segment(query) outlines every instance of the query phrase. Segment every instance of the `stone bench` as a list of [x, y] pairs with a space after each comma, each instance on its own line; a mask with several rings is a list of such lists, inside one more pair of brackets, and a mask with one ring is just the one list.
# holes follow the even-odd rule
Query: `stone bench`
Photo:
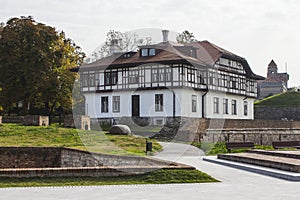
[[276, 142], [272, 142], [272, 145], [274, 149], [285, 148], [295, 148], [300, 149], [300, 141], [274, 141]]
[[229, 152], [233, 149], [239, 149], [252, 148], [253, 150], [254, 146], [254, 142], [227, 142], [226, 144], [226, 148]]

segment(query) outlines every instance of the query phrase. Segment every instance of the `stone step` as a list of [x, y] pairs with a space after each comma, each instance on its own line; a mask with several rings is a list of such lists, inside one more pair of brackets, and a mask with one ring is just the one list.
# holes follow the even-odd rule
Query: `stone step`
[[250, 153], [237, 153], [235, 154], [222, 154], [218, 155], [218, 159], [220, 159], [244, 163], [255, 165], [277, 169], [294, 172], [300, 173], [300, 160], [298, 159], [290, 158], [279, 156], [266, 155], [262, 154]]
[[291, 151], [273, 151], [257, 150], [250, 150], [246, 152], [250, 153], [266, 155], [281, 157], [292, 158], [296, 159], [300, 159], [300, 152], [299, 150]]

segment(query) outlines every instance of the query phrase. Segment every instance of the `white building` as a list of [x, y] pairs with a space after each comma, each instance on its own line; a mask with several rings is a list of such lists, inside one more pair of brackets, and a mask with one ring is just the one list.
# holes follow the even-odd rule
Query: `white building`
[[210, 118], [253, 119], [254, 108], [253, 103], [257, 96], [257, 89], [256, 80], [261, 79], [261, 77], [254, 74], [245, 59], [221, 48], [207, 41], [195, 42], [184, 45], [168, 41], [167, 36], [167, 31], [165, 31], [164, 41], [160, 43], [146, 46], [141, 46], [137, 52], [116, 53], [93, 63], [82, 65], [79, 70], [81, 79], [81, 91], [85, 97], [86, 113], [93, 119], [105, 120], [108, 119], [132, 118], [149, 119], [155, 124], [163, 124], [166, 118], [188, 117], [195, 118]]

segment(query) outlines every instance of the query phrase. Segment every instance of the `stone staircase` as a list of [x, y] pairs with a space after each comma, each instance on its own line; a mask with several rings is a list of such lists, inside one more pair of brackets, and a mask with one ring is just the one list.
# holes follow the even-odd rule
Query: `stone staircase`
[[222, 154], [218, 155], [218, 159], [219, 159], [243, 163], [254, 165], [271, 168], [287, 171], [293, 172], [300, 173], [300, 151], [273, 151], [255, 150], [251, 150], [245, 153], [226, 154]]

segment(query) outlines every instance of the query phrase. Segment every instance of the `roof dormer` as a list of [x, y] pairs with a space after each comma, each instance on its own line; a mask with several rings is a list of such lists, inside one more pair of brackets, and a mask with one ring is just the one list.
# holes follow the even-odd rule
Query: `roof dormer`
[[152, 48], [141, 48], [140, 51], [140, 56], [143, 57], [155, 56], [156, 54], [156, 49]]

